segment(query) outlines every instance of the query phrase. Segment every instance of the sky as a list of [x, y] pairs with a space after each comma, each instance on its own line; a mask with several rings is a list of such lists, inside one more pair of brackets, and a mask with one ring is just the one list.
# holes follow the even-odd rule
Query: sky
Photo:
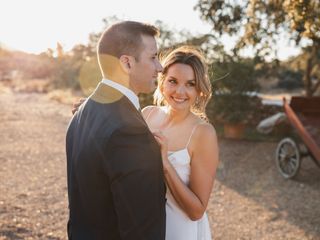
[[[200, 19], [200, 14], [193, 9], [198, 0], [161, 0], [156, 1], [152, 0], [114, 0], [116, 1], [105, 0], [1, 0], [0, 17], [0, 44], [15, 50], [20, 50], [31, 53], [39, 53], [47, 50], [47, 48], [55, 48], [57, 42], [61, 43], [65, 50], [70, 50], [75, 44], [82, 43], [87, 43], [89, 33], [96, 32], [100, 32], [103, 28], [103, 24], [102, 19], [110, 16], [116, 16], [120, 19], [127, 20], [132, 20], [153, 23], [157, 20], [161, 20], [172, 29], [180, 30], [185, 29], [194, 34], [206, 33], [210, 32], [211, 26]], [[282, 60], [299, 53], [299, 51], [286, 43], [282, 42], [282, 44], [279, 48], [279, 58]], [[231, 48], [233, 44], [232, 40], [226, 38], [224, 41], [227, 50]]]

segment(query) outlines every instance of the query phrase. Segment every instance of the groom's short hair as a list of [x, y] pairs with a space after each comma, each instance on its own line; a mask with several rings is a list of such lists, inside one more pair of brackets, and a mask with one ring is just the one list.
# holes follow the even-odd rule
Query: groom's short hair
[[138, 59], [142, 50], [143, 50], [142, 35], [145, 35], [154, 37], [159, 35], [159, 30], [155, 26], [143, 23], [132, 21], [124, 21], [114, 24], [105, 30], [100, 39], [98, 43], [98, 55], [105, 54], [120, 58], [121, 55], [128, 55], [133, 56]]

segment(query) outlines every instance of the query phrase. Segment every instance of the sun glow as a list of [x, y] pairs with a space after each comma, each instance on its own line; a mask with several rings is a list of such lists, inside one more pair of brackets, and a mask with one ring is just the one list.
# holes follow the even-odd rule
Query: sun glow
[[197, 1], [195, 0], [185, 2], [182, 7], [183, 11], [179, 12], [179, 18], [176, 17], [176, 9], [180, 4], [170, 0], [156, 1], [158, 2], [143, 0], [132, 1], [128, 0], [106, 1], [93, 0], [87, 1], [65, 0], [30, 0], [26, 1], [14, 0], [6, 0], [1, 3], [0, 26], [0, 43], [7, 45], [11, 48], [33, 53], [38, 53], [44, 51], [48, 48], [55, 48], [57, 43], [60, 42], [64, 48], [68, 50], [78, 43], [87, 43], [89, 33], [102, 31], [103, 25], [102, 19], [111, 16], [116, 16], [120, 19], [128, 19], [153, 23], [158, 19], [166, 23], [171, 27], [175, 27], [179, 29], [185, 28], [193, 32], [200, 31], [205, 32], [209, 30], [209, 26], [207, 26], [201, 21], [197, 12], [193, 11], [193, 7]]
[[[0, 26], [0, 47], [6, 46], [12, 49], [20, 50], [31, 53], [38, 53], [46, 51], [49, 47], [55, 49], [58, 41], [65, 50], [69, 50], [75, 45], [79, 43], [87, 43], [89, 34], [93, 32], [100, 32], [103, 28], [102, 18], [116, 16], [120, 19], [127, 20], [132, 20], [153, 23], [157, 20], [161, 20], [172, 29], [180, 30], [185, 29], [195, 34], [200, 33], [210, 33], [211, 26], [199, 19], [200, 14], [192, 9], [197, 4], [198, 0], [180, 1], [164, 0], [160, 1], [140, 0], [118, 0], [114, 1], [106, 0], [86, 0], [82, 1], [70, 0], [30, 0], [26, 1], [16, 0], [3, 0], [1, 3]], [[299, 53], [297, 48], [287, 45], [284, 40], [279, 47], [279, 58], [284, 59], [291, 55], [295, 55]], [[230, 38], [221, 38], [227, 50], [234, 46], [234, 41]]]

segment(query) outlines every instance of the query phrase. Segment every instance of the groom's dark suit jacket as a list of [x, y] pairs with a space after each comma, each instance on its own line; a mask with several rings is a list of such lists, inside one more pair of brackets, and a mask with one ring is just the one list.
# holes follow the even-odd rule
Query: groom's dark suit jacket
[[77, 240], [81, 239], [88, 240], [164, 240], [165, 236], [165, 189], [162, 164], [159, 146], [152, 135], [140, 113], [128, 99], [116, 90], [104, 84], [100, 83], [95, 91], [79, 109], [72, 119], [68, 128], [66, 142], [69, 209], [68, 235], [69, 239]]

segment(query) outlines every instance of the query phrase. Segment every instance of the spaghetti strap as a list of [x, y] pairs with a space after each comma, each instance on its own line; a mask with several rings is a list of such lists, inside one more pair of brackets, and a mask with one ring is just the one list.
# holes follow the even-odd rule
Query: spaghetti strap
[[193, 128], [187, 143], [185, 148], [188, 148], [188, 146], [194, 133], [196, 129], [200, 124], [198, 124], [200, 123], [196, 124]]
[[152, 107], [147, 116], [145, 120], [146, 121], [147, 121], [149, 117], [156, 107]]

